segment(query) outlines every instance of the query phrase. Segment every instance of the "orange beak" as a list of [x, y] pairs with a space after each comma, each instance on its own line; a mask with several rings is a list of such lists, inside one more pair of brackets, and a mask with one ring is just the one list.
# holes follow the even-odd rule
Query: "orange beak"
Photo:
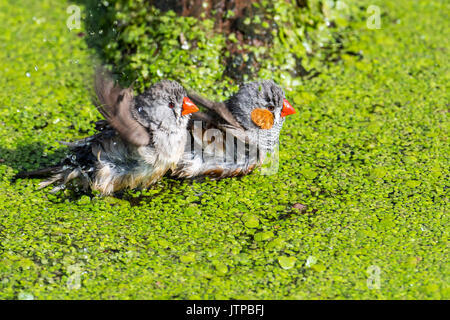
[[199, 109], [188, 97], [184, 97], [183, 101], [182, 110], [182, 116], [199, 111]]
[[295, 110], [291, 105], [286, 99], [283, 99], [283, 107], [281, 111], [281, 117], [284, 117], [293, 114], [297, 113], [296, 112]]

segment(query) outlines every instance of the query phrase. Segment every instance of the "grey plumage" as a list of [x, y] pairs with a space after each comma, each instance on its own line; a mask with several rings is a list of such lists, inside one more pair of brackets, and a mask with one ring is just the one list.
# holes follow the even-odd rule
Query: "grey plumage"
[[[206, 113], [198, 113], [193, 116], [188, 128], [193, 138], [193, 147], [188, 144], [183, 155], [172, 175], [178, 177], [200, 177], [207, 176], [217, 179], [248, 174], [262, 164], [267, 154], [274, 152], [278, 142], [279, 134], [284, 122], [282, 111], [286, 103], [284, 91], [271, 80], [264, 80], [249, 83], [242, 85], [237, 93], [224, 102], [213, 102], [190, 91], [189, 96], [197, 103], [203, 105], [210, 110]], [[194, 121], [200, 121], [203, 130], [213, 129], [220, 131], [224, 141], [214, 141], [216, 150], [208, 146], [208, 141], [199, 130], [195, 129]], [[227, 132], [233, 139], [226, 140]], [[231, 122], [229, 114], [232, 118]]]
[[[283, 100], [285, 96], [284, 90], [272, 80], [264, 80], [247, 83], [241, 86], [238, 92], [225, 102], [226, 106], [237, 120], [243, 127], [253, 144], [258, 144], [258, 146], [264, 153], [273, 152], [278, 143], [279, 135], [285, 120], [281, 115], [281, 111], [283, 107]], [[253, 122], [251, 116], [253, 110], [260, 108], [263, 109], [270, 106], [275, 107], [271, 111], [274, 117], [273, 126], [269, 129], [263, 129]]]
[[[185, 109], [187, 95], [183, 87], [177, 82], [165, 80], [155, 84], [138, 96], [134, 98], [130, 88], [123, 89], [115, 85], [108, 74], [101, 72], [96, 75], [95, 86], [98, 101], [98, 108], [106, 120], [97, 121], [96, 127], [100, 132], [92, 136], [73, 142], [62, 144], [69, 145], [70, 155], [59, 164], [45, 173], [53, 175], [46, 181], [41, 182], [40, 188], [56, 183], [57, 185], [52, 191], [62, 190], [70, 181], [86, 189], [91, 188], [98, 191], [105, 196], [125, 188], [145, 188], [159, 179], [170, 169], [174, 169], [183, 153], [187, 134], [186, 127], [191, 116], [187, 114], [195, 111], [194, 105], [188, 113]], [[33, 172], [28, 173], [28, 177], [33, 176]]]

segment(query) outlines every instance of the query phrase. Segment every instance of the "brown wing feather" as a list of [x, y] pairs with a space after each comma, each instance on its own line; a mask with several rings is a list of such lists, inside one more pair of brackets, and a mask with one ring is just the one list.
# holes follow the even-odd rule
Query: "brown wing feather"
[[224, 103], [220, 102], [216, 102], [209, 100], [193, 91], [188, 91], [188, 97], [196, 103], [202, 105], [208, 109], [215, 112], [222, 118], [231, 125], [237, 128], [242, 129], [242, 127], [232, 114], [228, 109]]
[[191, 118], [192, 122], [197, 121], [201, 121], [207, 123], [208, 125], [214, 123], [215, 121], [215, 119], [210, 115], [206, 113], [202, 112], [196, 112], [191, 115]]
[[137, 146], [144, 146], [150, 144], [150, 136], [148, 132], [131, 114], [131, 109], [133, 106], [133, 93], [131, 88], [123, 89], [116, 85], [109, 74], [105, 70], [101, 69], [97, 71], [95, 79], [95, 90], [99, 101], [98, 108], [99, 112], [103, 115], [108, 122], [119, 134], [124, 140]]

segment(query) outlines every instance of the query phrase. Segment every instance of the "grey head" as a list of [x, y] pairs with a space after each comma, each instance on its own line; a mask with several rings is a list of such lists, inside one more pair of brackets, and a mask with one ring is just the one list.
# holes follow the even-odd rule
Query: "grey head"
[[150, 130], [160, 130], [171, 133], [186, 129], [190, 117], [190, 113], [198, 111], [198, 108], [187, 98], [187, 94], [185, 90], [178, 82], [170, 80], [163, 80], [153, 85], [144, 92], [135, 98], [134, 102], [134, 106], [131, 110], [133, 116], [141, 125]]
[[241, 85], [239, 91], [224, 103], [239, 123], [248, 133], [251, 139], [257, 139], [258, 146], [263, 150], [271, 152], [278, 143], [279, 134], [284, 123], [286, 114], [282, 111], [287, 107], [286, 103], [293, 109], [289, 104], [285, 98], [285, 94], [282, 88], [276, 84], [273, 80], [262, 80]]

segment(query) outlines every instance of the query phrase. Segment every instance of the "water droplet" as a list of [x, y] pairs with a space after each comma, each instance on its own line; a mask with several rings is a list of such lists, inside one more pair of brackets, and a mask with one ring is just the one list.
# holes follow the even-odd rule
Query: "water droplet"
[[139, 107], [138, 110], [139, 113], [143, 111], [143, 108], [141, 107]]
[[35, 71], [38, 71], [38, 66], [36, 66], [34, 67]]
[[18, 295], [18, 300], [34, 300], [34, 296], [30, 293], [21, 291]]
[[29, 72], [27, 72], [26, 75], [28, 77], [30, 77], [31, 76]]

